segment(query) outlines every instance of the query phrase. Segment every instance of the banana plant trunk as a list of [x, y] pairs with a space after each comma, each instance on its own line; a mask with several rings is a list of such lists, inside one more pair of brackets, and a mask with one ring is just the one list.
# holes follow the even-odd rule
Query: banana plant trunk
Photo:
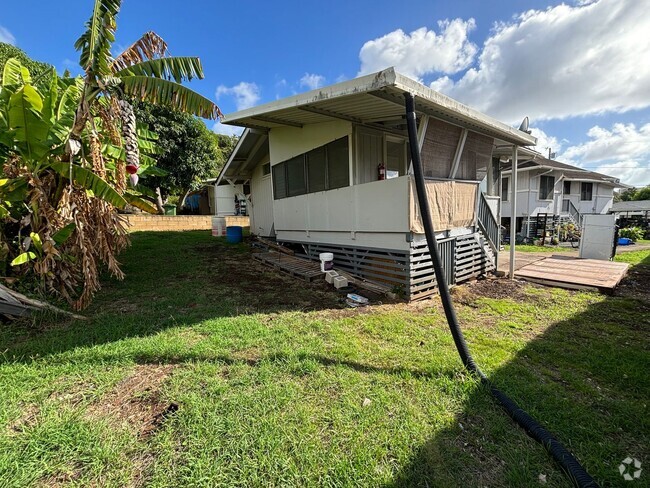
[[155, 192], [156, 196], [155, 203], [159, 214], [162, 215], [164, 214], [164, 204], [161, 193], [160, 187], [156, 187]]

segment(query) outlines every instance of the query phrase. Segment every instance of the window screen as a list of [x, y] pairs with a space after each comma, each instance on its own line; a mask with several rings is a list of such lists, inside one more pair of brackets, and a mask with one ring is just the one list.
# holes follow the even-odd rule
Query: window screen
[[581, 184], [581, 200], [584, 201], [591, 201], [593, 197], [593, 184], [584, 182], [582, 183]]
[[332, 189], [344, 187], [349, 185], [349, 161], [348, 138], [344, 137], [333, 142], [327, 145], [328, 175], [328, 189]]
[[286, 173], [286, 163], [281, 163], [272, 167], [273, 177], [273, 184], [274, 198], [277, 199], [284, 198], [288, 196], [287, 190]]
[[269, 175], [271, 171], [270, 168], [270, 163], [267, 163], [262, 166], [262, 172], [263, 176]]
[[273, 177], [274, 198], [277, 199], [349, 186], [349, 151], [348, 138], [347, 136], [283, 162], [272, 167]]
[[508, 197], [509, 191], [509, 179], [507, 178], [502, 178], [501, 189], [501, 196], [503, 201], [508, 201], [509, 195]]
[[555, 177], [542, 175], [540, 178], [539, 196], [539, 200], [551, 200], [553, 197], [553, 192], [555, 180]]
[[295, 157], [285, 162], [287, 168], [286, 172], [287, 176], [287, 196], [297, 196], [306, 193], [306, 184], [305, 171], [304, 156]]
[[566, 195], [570, 195], [571, 191], [571, 181], [564, 181], [563, 187], [564, 185], [563, 192]]
[[314, 192], [323, 191], [327, 189], [327, 168], [326, 153], [325, 146], [311, 151], [306, 155], [307, 163], [308, 185], [308, 192]]
[[397, 177], [406, 173], [405, 150], [405, 145], [404, 141], [396, 142], [390, 140], [386, 142], [386, 152], [387, 156], [386, 167], [386, 179]]

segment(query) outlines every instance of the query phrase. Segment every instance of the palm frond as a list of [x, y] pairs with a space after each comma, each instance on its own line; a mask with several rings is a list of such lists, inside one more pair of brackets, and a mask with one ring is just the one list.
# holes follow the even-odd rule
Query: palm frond
[[141, 62], [130, 66], [115, 73], [117, 77], [135, 76], [146, 76], [169, 80], [173, 80], [177, 83], [184, 81], [189, 81], [195, 78], [203, 79], [204, 75], [199, 57], [165, 57]]
[[86, 25], [86, 30], [75, 43], [75, 49], [81, 51], [80, 64], [85, 71], [95, 76], [110, 76], [112, 60], [110, 52], [111, 46], [115, 39], [116, 18], [121, 6], [121, 0], [95, 0], [92, 14]]
[[167, 106], [205, 118], [212, 119], [216, 119], [224, 116], [218, 106], [205, 97], [175, 82], [162, 79], [139, 75], [137, 76], [125, 76], [123, 79], [123, 89], [125, 93], [138, 99], [158, 105], [162, 105]]
[[112, 63], [111, 68], [114, 72], [122, 70], [128, 67], [141, 62], [159, 57], [169, 56], [166, 42], [158, 35], [152, 31], [147, 32], [139, 39], [120, 54]]

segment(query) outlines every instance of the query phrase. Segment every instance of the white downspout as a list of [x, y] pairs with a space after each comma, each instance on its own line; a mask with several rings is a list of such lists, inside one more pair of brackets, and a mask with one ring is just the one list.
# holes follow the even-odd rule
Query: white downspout
[[513, 149], [511, 171], [512, 180], [511, 199], [511, 211], [510, 234], [510, 251], [509, 274], [509, 279], [514, 279], [515, 263], [516, 228], [517, 202], [517, 151], [518, 147], [514, 144]]

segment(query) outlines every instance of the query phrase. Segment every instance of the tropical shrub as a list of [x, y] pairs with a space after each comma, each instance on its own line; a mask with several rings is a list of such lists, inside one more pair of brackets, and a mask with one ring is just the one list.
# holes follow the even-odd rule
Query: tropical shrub
[[630, 227], [624, 228], [619, 230], [619, 237], [628, 238], [635, 242], [644, 238], [644, 230], [639, 227]]
[[169, 58], [166, 43], [154, 33], [148, 32], [114, 60], [110, 53], [115, 38], [116, 18], [122, 3], [118, 0], [96, 0], [87, 28], [74, 46], [81, 52], [80, 63], [86, 75], [76, 78], [58, 77], [52, 69], [50, 75], [34, 77], [19, 59], [11, 58], [6, 61], [0, 82], [0, 162], [4, 173], [0, 181], [0, 265], [15, 276], [34, 277], [39, 291], [65, 298], [75, 310], [86, 307], [99, 287], [99, 271], [102, 264], [117, 278], [124, 277], [116, 257], [129, 243], [124, 223], [116, 210], [130, 204], [152, 213], [157, 210], [143, 199], [139, 178], [161, 173], [155, 167], [156, 135], [138, 124], [130, 100], [135, 99], [166, 105], [204, 117], [215, 118], [221, 115], [219, 108], [209, 100], [181, 85], [182, 81], [204, 76], [198, 58]]

